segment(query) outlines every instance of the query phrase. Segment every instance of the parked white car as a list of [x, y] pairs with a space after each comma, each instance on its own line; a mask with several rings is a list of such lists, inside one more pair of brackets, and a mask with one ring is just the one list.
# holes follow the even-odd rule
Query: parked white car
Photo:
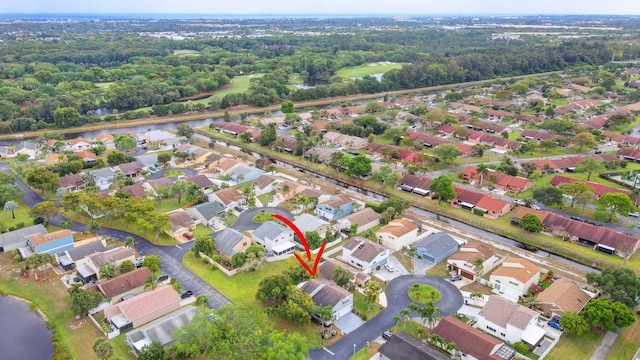
[[532, 204], [531, 207], [532, 209], [537, 210], [541, 210], [541, 209], [538, 205], [534, 204]]
[[395, 268], [390, 263], [386, 263], [388, 264], [385, 264], [385, 268], [390, 272], [395, 272]]

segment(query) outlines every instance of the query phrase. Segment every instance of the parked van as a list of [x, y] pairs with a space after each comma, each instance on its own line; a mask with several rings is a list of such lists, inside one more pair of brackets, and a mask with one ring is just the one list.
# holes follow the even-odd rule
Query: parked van
[[169, 276], [166, 274], [160, 274], [159, 276], [158, 274], [157, 281], [160, 282], [165, 281], [169, 279]]
[[127, 294], [121, 297], [121, 301], [124, 301], [130, 299], [134, 297], [134, 294]]

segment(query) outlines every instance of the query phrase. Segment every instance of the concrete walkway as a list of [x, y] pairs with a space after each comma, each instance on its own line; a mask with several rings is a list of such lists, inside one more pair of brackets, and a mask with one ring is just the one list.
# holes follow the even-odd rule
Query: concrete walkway
[[618, 335], [620, 331], [614, 332], [608, 331], [605, 335], [600, 344], [596, 349], [590, 359], [591, 360], [601, 360], [605, 358], [614, 342]]

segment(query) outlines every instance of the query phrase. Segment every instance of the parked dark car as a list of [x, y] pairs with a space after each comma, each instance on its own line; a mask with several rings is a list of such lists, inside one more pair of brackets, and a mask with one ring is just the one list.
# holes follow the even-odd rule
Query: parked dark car
[[181, 299], [185, 299], [191, 296], [193, 296], [193, 292], [190, 290], [186, 290], [188, 291], [185, 291], [181, 293], [180, 294]]
[[393, 335], [392, 333], [388, 331], [384, 331], [382, 334], [382, 338], [386, 340], [390, 339]]

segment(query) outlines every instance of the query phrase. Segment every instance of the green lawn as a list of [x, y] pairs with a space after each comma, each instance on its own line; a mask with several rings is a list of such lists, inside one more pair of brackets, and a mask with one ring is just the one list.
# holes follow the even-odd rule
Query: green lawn
[[164, 177], [176, 177], [184, 175], [184, 172], [179, 170], [168, 170], [164, 175]]
[[180, 203], [178, 203], [178, 199], [176, 198], [171, 198], [167, 199], [163, 199], [162, 202], [155, 201], [153, 202], [154, 208], [156, 211], [164, 213], [180, 208], [183, 206], [187, 205], [187, 204], [184, 198], [182, 199]]
[[0, 214], [0, 222], [6, 226], [7, 228], [12, 227], [19, 223], [23, 223], [25, 227], [33, 225], [33, 221], [29, 215], [30, 209], [22, 200], [17, 201], [19, 207], [15, 212], [14, 210], [15, 216], [14, 220], [11, 212], [5, 212], [3, 208]]
[[351, 356], [349, 360], [368, 360], [372, 358], [378, 351], [381, 346], [380, 344], [373, 342], [375, 343], [371, 343], [366, 347], [357, 352], [356, 352], [355, 356]]
[[640, 318], [636, 313], [636, 321], [630, 327], [622, 329], [619, 335], [616, 339], [605, 359], [608, 360], [624, 360], [631, 359], [638, 349], [640, 345]]
[[195, 229], [192, 233], [194, 237], [195, 240], [199, 237], [205, 237], [214, 232], [212, 229], [204, 225], [200, 224], [198, 224]]
[[427, 302], [431, 302], [435, 303], [441, 299], [441, 293], [436, 289], [430, 286], [421, 284], [415, 284], [408, 289], [408, 295], [411, 300], [417, 303], [425, 304]]
[[200, 54], [200, 52], [196, 50], [174, 50], [173, 53], [174, 55], [179, 57], [188, 56], [195, 56]]
[[[182, 259], [182, 264], [196, 275], [215, 288], [236, 304], [259, 306], [259, 307], [264, 308], [262, 304], [258, 303], [255, 297], [259, 284], [265, 276], [280, 274], [285, 270], [292, 266], [300, 266], [295, 258], [291, 257], [285, 260], [276, 262], [266, 263], [262, 269], [252, 272], [245, 272], [239, 273], [228, 279], [220, 270], [212, 270], [211, 265], [203, 263], [202, 259], [195, 259], [192, 252], [188, 252]], [[310, 348], [318, 348], [322, 346], [322, 341], [319, 334], [320, 328], [312, 324], [304, 326], [296, 325], [273, 316], [272, 320], [274, 325], [277, 329], [300, 333], [307, 338]]]
[[359, 66], [343, 68], [337, 71], [337, 75], [343, 77], [360, 77], [374, 74], [383, 73], [393, 69], [398, 69], [402, 68], [403, 64], [399, 63], [371, 63]]
[[[0, 291], [26, 299], [37, 305], [48, 318], [50, 323], [55, 326], [60, 341], [67, 346], [73, 359], [94, 359], [95, 355], [90, 347], [100, 334], [93, 323], [84, 318], [79, 321], [75, 319], [73, 312], [70, 310], [71, 302], [65, 287], [53, 272], [49, 272], [43, 281], [35, 282], [33, 276], [26, 279], [21, 277], [19, 271], [12, 271], [20, 269], [20, 265], [12, 261], [9, 253], [0, 254], [0, 265], [3, 270], [0, 274]], [[114, 358], [119, 357], [123, 359], [133, 359], [122, 346], [116, 345], [114, 351]]]
[[270, 220], [273, 220], [272, 213], [262, 210], [259, 213], [252, 218], [252, 221], [256, 223], [260, 223], [260, 224]]
[[[216, 92], [213, 96], [220, 98], [222, 98], [228, 94], [232, 94], [245, 92], [249, 89], [251, 77], [252, 78], [262, 77], [265, 74], [253, 74], [247, 75], [236, 76], [230, 80], [233, 86], [223, 90]], [[208, 103], [211, 97], [203, 99], [194, 101], [194, 103], [202, 102], [204, 103]]]
[[[165, 233], [160, 233], [158, 241], [155, 240], [155, 234], [151, 231], [146, 231], [138, 226], [131, 226], [131, 224], [127, 224], [123, 219], [114, 220], [110, 223], [104, 220], [98, 219], [98, 223], [104, 228], [112, 228], [130, 232], [140, 236], [157, 245], [162, 246], [174, 246], [176, 241]], [[77, 216], [74, 213], [70, 212], [63, 215], [71, 220], [87, 224], [90, 220], [88, 216], [84, 214]]]
[[[559, 147], [549, 150], [545, 150], [538, 148], [532, 152], [527, 153], [523, 154], [517, 154], [517, 157], [521, 159], [533, 158], [554, 156], [558, 156], [575, 154], [580, 152], [578, 147], [574, 147], [566, 148]], [[582, 151], [586, 151], [588, 149], [583, 148]]]
[[369, 320], [376, 316], [381, 310], [381, 306], [377, 303], [369, 310], [369, 306], [366, 302], [365, 295], [355, 291], [354, 296], [354, 309], [360, 314], [366, 314], [366, 319]]
[[[421, 324], [412, 320], [409, 320], [394, 326], [389, 330], [393, 333], [402, 332], [406, 332], [406, 333], [415, 337], [419, 339], [425, 335], [429, 333], [429, 329]], [[421, 332], [425, 333], [421, 336]]]
[[258, 200], [265, 206], [267, 205], [268, 201], [269, 198], [275, 195], [275, 191], [274, 191], [261, 195], [257, 196]]
[[600, 332], [590, 331], [577, 337], [576, 335], [570, 336], [564, 333], [561, 339], [551, 351], [546, 358], [552, 360], [580, 360], [589, 359], [605, 335]]
[[116, 83], [114, 82], [101, 82], [99, 83], [95, 83], [95, 86], [102, 89], [106, 89], [110, 87], [112, 85]]

